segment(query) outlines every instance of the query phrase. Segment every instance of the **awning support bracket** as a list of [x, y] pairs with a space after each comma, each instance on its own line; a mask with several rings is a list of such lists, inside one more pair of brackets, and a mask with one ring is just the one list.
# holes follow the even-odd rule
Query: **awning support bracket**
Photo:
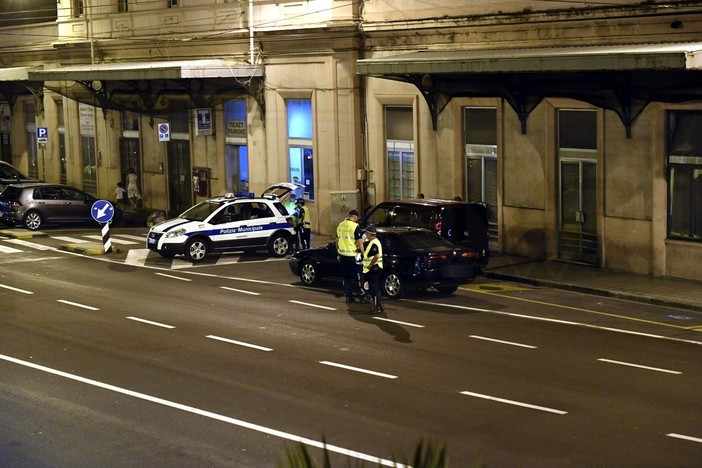
[[434, 131], [438, 131], [438, 116], [446, 106], [450, 100], [446, 95], [439, 90], [430, 74], [425, 74], [423, 75], [412, 75], [408, 76], [409, 80], [421, 93], [428, 105], [432, 121], [432, 127]]

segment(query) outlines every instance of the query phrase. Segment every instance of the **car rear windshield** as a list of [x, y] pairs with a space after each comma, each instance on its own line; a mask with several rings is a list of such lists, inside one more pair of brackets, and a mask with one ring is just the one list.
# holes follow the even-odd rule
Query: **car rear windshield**
[[428, 231], [422, 231], [418, 230], [401, 234], [398, 237], [403, 244], [408, 248], [413, 249], [429, 249], [439, 247], [453, 247], [453, 245], [441, 237]]
[[402, 226], [419, 227], [427, 229], [431, 228], [432, 216], [433, 208], [428, 206], [414, 205], [393, 205], [380, 205], [370, 214], [366, 220], [366, 224], [379, 227], [396, 226]]
[[5, 199], [15, 199], [19, 198], [21, 192], [21, 188], [17, 187], [9, 186], [5, 188], [5, 190], [0, 193], [0, 198]]
[[487, 214], [484, 206], [479, 204], [464, 204], [453, 206], [447, 206], [443, 208], [441, 228], [441, 235], [453, 242], [459, 242], [469, 237], [477, 241], [479, 239], [487, 236]]
[[291, 215], [283, 204], [279, 202], [275, 202], [274, 205], [278, 212], [284, 215], [284, 216]]
[[27, 178], [12, 166], [4, 164], [0, 164], [0, 178], [21, 179]]

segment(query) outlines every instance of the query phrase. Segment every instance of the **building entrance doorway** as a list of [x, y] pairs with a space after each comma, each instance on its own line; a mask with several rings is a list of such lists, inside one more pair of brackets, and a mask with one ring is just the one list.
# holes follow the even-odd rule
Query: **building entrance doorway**
[[236, 145], [225, 145], [226, 190], [227, 193], [247, 193], [249, 189], [248, 162], [248, 147]]
[[[121, 138], [119, 143], [120, 145], [120, 179], [124, 184], [126, 189], [128, 181], [127, 175], [130, 168], [134, 169], [135, 173], [139, 176], [141, 176], [141, 170], [139, 144], [139, 139], [135, 138]], [[137, 187], [139, 193], [142, 193], [141, 186]], [[140, 177], [138, 179], [138, 185]]]
[[595, 265], [597, 261], [596, 187], [596, 163], [591, 161], [562, 159], [560, 166], [560, 246], [559, 257], [565, 260]]
[[167, 143], [168, 171], [169, 211], [169, 216], [180, 214], [193, 204], [193, 198], [191, 169], [189, 141], [185, 140], [172, 140]]
[[597, 112], [593, 110], [576, 109], [574, 110], [559, 110], [558, 116], [559, 190], [559, 258], [568, 261], [596, 265], [598, 260], [597, 203]]

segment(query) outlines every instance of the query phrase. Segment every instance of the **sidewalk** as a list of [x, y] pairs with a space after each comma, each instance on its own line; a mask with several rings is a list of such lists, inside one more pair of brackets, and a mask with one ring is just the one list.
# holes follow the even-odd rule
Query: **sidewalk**
[[541, 286], [545, 286], [659, 305], [688, 309], [702, 312], [702, 281], [697, 281], [610, 271], [594, 267], [555, 261], [537, 261], [527, 258], [514, 256], [493, 254], [490, 259], [490, 263], [483, 273], [485, 277], [520, 282]]

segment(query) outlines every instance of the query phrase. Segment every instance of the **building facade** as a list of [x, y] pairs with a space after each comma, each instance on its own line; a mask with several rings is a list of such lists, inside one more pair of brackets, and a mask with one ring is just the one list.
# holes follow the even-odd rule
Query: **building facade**
[[[73, 184], [108, 199], [129, 168], [136, 169], [145, 206], [176, 213], [207, 196], [229, 192], [259, 193], [275, 181], [303, 182], [316, 233], [331, 234], [344, 209], [367, 207], [386, 199], [418, 197], [461, 198], [488, 204], [492, 244], [496, 252], [590, 264], [619, 271], [697, 279], [702, 277], [702, 51], [702, 2], [566, 2], [384, 1], [60, 0], [54, 20], [0, 27], [0, 111], [2, 115], [2, 157], [33, 177]], [[47, 144], [36, 144], [37, 127], [49, 130]]]

